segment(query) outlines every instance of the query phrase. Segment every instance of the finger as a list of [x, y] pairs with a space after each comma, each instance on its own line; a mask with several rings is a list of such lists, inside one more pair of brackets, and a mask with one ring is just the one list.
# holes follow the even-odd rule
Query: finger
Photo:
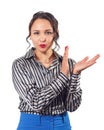
[[98, 54], [95, 56], [87, 62], [87, 65], [88, 67], [91, 66], [96, 63], [96, 60], [101, 56]]
[[87, 55], [83, 60], [79, 61], [82, 63], [87, 61], [90, 62], [96, 62], [96, 61], [100, 56], [98, 53], [97, 55], [93, 57], [93, 58], [88, 61], [89, 57]]
[[64, 53], [63, 60], [68, 60], [68, 55], [69, 47], [67, 46], [66, 45]]
[[97, 55], [93, 57], [90, 61], [96, 61], [100, 56], [98, 53]]
[[89, 59], [89, 58], [87, 55], [85, 58], [78, 62], [82, 63], [85, 62]]
[[97, 55], [93, 57], [93, 58], [88, 61], [88, 66], [90, 66], [96, 63], [96, 61], [100, 56], [98, 53]]

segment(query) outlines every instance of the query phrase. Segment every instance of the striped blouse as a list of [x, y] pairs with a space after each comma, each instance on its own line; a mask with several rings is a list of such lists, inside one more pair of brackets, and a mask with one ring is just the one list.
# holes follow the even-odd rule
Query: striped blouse
[[57, 53], [54, 51], [56, 58], [53, 62], [49, 68], [47, 68], [38, 61], [36, 59], [34, 53], [34, 49], [36, 49], [32, 47], [25, 55], [21, 57], [14, 60], [12, 66], [12, 78], [14, 86], [16, 90], [19, 95], [20, 102], [19, 104], [19, 108], [21, 112], [32, 113], [38, 114], [51, 115], [60, 114], [66, 111], [74, 112], [79, 106], [81, 104], [82, 96], [82, 90], [80, 87], [80, 75], [74, 74], [72, 72], [73, 67], [75, 63], [74, 59], [69, 58], [69, 64], [70, 68], [69, 77], [65, 76], [60, 70], [62, 61], [62, 56]]

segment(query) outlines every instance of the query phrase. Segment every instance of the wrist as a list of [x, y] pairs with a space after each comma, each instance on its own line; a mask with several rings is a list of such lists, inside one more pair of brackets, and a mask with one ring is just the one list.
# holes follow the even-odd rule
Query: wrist
[[80, 74], [81, 72], [82, 71], [78, 71], [74, 69], [73, 70], [73, 74]]

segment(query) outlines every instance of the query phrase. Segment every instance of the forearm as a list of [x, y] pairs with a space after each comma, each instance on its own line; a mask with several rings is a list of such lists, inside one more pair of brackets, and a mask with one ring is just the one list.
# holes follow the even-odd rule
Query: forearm
[[[36, 83], [31, 82], [31, 80], [28, 80], [28, 74], [27, 76], [26, 71], [23, 71], [15, 70], [19, 67], [14, 68], [15, 66], [13, 68], [13, 80], [14, 86], [16, 90], [19, 95], [33, 110], [38, 112], [42, 110], [43, 108], [47, 106], [62, 92], [65, 87], [67, 87], [66, 84], [68, 81], [68, 79], [60, 72], [59, 76], [48, 84], [47, 86], [40, 86], [40, 88], [37, 87]], [[21, 77], [18, 75], [22, 75], [22, 77]]]
[[70, 93], [72, 93], [77, 92], [80, 88], [80, 80], [81, 74], [72, 74], [71, 78], [70, 76], [69, 87], [68, 88], [70, 89]]
[[82, 89], [80, 87], [80, 75], [72, 74], [72, 76], [71, 76], [67, 85], [68, 87], [67, 86], [66, 100], [65, 101], [66, 109], [71, 112], [75, 111], [80, 105], [82, 100]]

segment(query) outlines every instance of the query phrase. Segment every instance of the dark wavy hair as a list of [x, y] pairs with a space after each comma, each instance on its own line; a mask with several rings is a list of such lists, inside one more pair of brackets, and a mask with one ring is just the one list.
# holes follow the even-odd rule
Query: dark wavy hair
[[57, 41], [59, 37], [58, 26], [58, 22], [56, 18], [50, 13], [48, 12], [40, 11], [36, 13], [35, 13], [32, 18], [29, 24], [28, 31], [29, 29], [29, 33], [27, 37], [26, 36], [26, 40], [29, 44], [30, 47], [30, 42], [28, 40], [31, 34], [31, 28], [35, 20], [39, 19], [37, 18], [41, 19], [45, 19], [49, 21], [53, 29], [55, 36], [54, 34], [54, 39], [53, 39], [55, 43], [55, 48], [54, 49], [58, 48], [59, 50], [60, 47], [57, 42]]

